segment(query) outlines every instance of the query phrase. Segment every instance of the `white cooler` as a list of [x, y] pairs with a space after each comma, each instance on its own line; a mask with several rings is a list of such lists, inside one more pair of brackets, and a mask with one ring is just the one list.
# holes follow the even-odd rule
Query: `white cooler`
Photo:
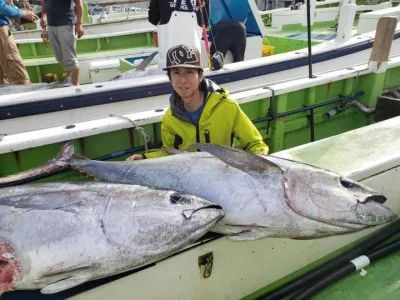
[[121, 74], [120, 66], [120, 62], [119, 59], [111, 59], [113, 60], [96, 61], [90, 62], [89, 65], [89, 75], [91, 79], [92, 83], [101, 82], [107, 81]]

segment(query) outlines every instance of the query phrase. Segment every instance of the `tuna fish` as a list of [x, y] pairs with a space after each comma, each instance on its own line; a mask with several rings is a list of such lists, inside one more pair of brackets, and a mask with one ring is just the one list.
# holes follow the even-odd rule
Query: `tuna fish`
[[0, 96], [2, 95], [6, 95], [20, 93], [30, 92], [37, 91], [41, 90], [54, 89], [58, 87], [62, 87], [63, 85], [54, 82], [52, 83], [41, 83], [25, 85], [14, 85], [10, 84], [4, 85], [0, 85]]
[[90, 280], [101, 278], [133, 269], [156, 261], [175, 253], [207, 232], [224, 214], [220, 207], [203, 199], [170, 191], [132, 185], [87, 182], [83, 183], [52, 183], [21, 186], [1, 189], [0, 198], [0, 293], [17, 289], [41, 289], [42, 293], [52, 294], [76, 286]]
[[[227, 215], [212, 230], [216, 232], [230, 235], [229, 239], [238, 241], [253, 240], [268, 237], [309, 238], [317, 238], [328, 235], [354, 232], [370, 226], [380, 225], [395, 220], [398, 216], [382, 203], [387, 200], [383, 195], [359, 183], [334, 173], [308, 165], [271, 156], [259, 156], [228, 147], [206, 144], [195, 144], [202, 152], [194, 152], [137, 161], [105, 162], [90, 160], [73, 154], [72, 143], [64, 145], [62, 159], [53, 167], [58, 168], [64, 164], [71, 166], [79, 171], [87, 173], [102, 181], [121, 183], [135, 184], [173, 190], [197, 196], [219, 204]], [[37, 174], [39, 170], [21, 173], [20, 177], [29, 178], [30, 172]], [[7, 183], [7, 177], [2, 181]]]
[[121, 73], [121, 74], [109, 80], [110, 81], [115, 81], [129, 79], [138, 78], [157, 75], [163, 75], [166, 73], [163, 71], [161, 71], [156, 67], [152, 69], [146, 70], [148, 66], [154, 59], [157, 55], [159, 51], [155, 51], [146, 58], [133, 70]]

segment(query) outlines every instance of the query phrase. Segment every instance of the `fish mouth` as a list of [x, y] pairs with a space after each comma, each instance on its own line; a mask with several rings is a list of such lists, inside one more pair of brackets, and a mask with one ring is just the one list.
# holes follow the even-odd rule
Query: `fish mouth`
[[209, 205], [204, 206], [194, 209], [186, 209], [182, 211], [182, 215], [183, 215], [185, 219], [190, 219], [193, 215], [199, 211], [206, 209], [212, 209], [219, 210], [220, 212], [220, 219], [222, 219], [225, 215], [225, 213], [220, 205], [214, 204]]
[[379, 194], [375, 194], [370, 196], [365, 199], [364, 203], [367, 202], [371, 201], [374, 202], [379, 202], [377, 203], [384, 204], [382, 203], [386, 202], [387, 198], [383, 195]]

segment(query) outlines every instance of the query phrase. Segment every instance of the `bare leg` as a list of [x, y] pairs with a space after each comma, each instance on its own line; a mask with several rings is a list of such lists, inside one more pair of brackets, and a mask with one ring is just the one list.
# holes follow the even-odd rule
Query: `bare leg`
[[79, 85], [79, 69], [76, 69], [70, 72], [71, 76], [71, 81], [72, 85], [76, 85], [75, 86]]

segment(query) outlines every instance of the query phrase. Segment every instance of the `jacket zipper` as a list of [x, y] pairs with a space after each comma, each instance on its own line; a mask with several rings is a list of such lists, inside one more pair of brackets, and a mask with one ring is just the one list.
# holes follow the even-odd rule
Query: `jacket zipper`
[[196, 125], [196, 142], [199, 143], [200, 143], [200, 138], [199, 127], [200, 126]]
[[205, 135], [205, 143], [210, 143], [210, 135], [209, 130], [206, 129], [204, 133]]

